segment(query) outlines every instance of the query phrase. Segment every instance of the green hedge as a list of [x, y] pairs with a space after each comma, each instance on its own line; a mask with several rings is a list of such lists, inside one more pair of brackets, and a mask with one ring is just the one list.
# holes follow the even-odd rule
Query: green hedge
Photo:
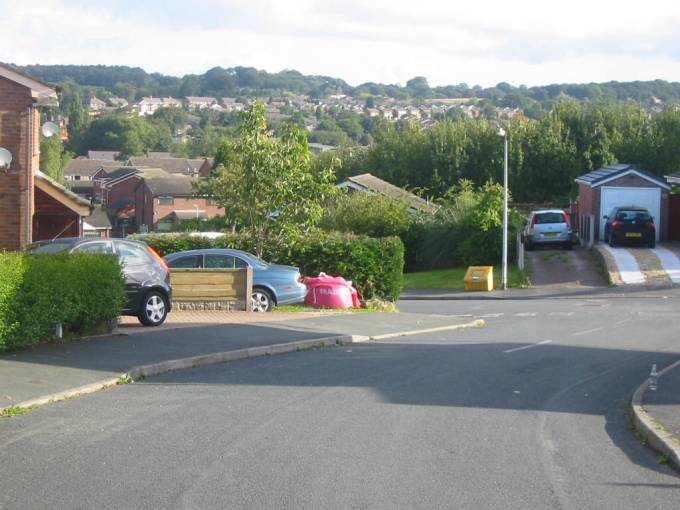
[[[363, 299], [378, 298], [396, 301], [400, 295], [402, 284], [404, 260], [404, 245], [398, 237], [373, 238], [346, 234], [330, 234], [321, 232], [311, 235], [283, 247], [268, 243], [265, 247], [263, 258], [269, 262], [292, 265], [300, 268], [302, 274], [308, 276], [316, 276], [320, 271], [335, 276], [339, 275], [353, 282]], [[213, 247], [238, 249], [253, 253], [255, 244], [249, 236], [229, 234], [213, 240], [202, 237], [191, 237], [187, 235], [151, 235], [131, 236], [145, 241], [162, 255], [188, 250]]]
[[96, 254], [33, 254], [0, 252], [0, 352], [54, 339], [54, 323], [62, 323], [66, 334], [78, 334], [90, 331], [99, 324], [117, 317], [125, 302], [124, 283], [121, 268], [116, 256]]

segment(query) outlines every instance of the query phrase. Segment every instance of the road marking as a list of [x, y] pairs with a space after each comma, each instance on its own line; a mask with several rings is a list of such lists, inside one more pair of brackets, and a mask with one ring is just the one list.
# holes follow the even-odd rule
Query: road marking
[[515, 314], [516, 317], [533, 317], [537, 316], [537, 313], [535, 312], [520, 312]]
[[680, 283], [680, 260], [674, 253], [667, 249], [659, 247], [652, 250], [658, 257], [663, 268], [667, 273], [673, 283]]
[[603, 330], [602, 326], [597, 328], [595, 328], [578, 332], [571, 334], [571, 336], [578, 336], [582, 335], [599, 331]]
[[636, 259], [630, 252], [623, 248], [612, 248], [607, 245], [603, 245], [606, 250], [612, 255], [615, 260], [622, 282], [626, 284], [640, 284], [645, 283], [645, 278], [641, 271]]
[[522, 350], [524, 350], [528, 349], [542, 345], [548, 344], [552, 342], [551, 340], [546, 340], [537, 343], [524, 346], [511, 349], [503, 351], [505, 353], [510, 353]]
[[620, 321], [618, 321], [614, 324], [619, 325], [623, 324], [632, 320], [631, 318], [627, 318]]
[[568, 317], [573, 315], [575, 313], [572, 311], [570, 312], [550, 312], [549, 315], [552, 316], [566, 316]]
[[490, 313], [488, 314], [478, 315], [474, 317], [483, 318], [496, 318], [500, 317], [504, 315], [504, 313]]

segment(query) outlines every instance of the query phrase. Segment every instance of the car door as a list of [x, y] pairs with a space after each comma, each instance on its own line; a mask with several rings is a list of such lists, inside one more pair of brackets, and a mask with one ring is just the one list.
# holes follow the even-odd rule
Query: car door
[[119, 241], [114, 243], [115, 250], [123, 268], [125, 280], [125, 290], [128, 301], [127, 309], [136, 309], [138, 304], [147, 288], [156, 283], [159, 277], [155, 266], [151, 257], [145, 249], [134, 244]]

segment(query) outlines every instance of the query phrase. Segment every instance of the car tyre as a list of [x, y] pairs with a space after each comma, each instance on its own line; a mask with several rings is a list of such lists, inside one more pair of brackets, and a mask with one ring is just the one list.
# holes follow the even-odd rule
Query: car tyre
[[526, 251], [531, 251], [534, 249], [534, 245], [530, 241], [525, 239], [524, 243], [524, 247]]
[[254, 288], [251, 295], [252, 309], [253, 312], [269, 312], [272, 310], [274, 303], [273, 298], [271, 294], [268, 290], [261, 288]]
[[571, 241], [566, 241], [563, 246], [564, 249], [567, 250], [572, 250], [572, 248], [573, 246]]
[[652, 249], [656, 247], [655, 239], [651, 239], [647, 244], [648, 248], [652, 248]]
[[160, 326], [166, 320], [168, 312], [168, 305], [167, 300], [161, 292], [155, 291], [151, 291], [144, 296], [138, 315], [138, 320], [145, 326], [152, 326], [150, 327]]
[[608, 243], [610, 247], [615, 247], [616, 245], [616, 243], [614, 237], [610, 232], [608, 238]]

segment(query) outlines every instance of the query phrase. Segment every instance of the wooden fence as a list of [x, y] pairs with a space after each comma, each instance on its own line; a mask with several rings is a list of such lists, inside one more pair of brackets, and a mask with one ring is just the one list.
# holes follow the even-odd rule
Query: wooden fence
[[252, 267], [238, 269], [172, 269], [170, 274], [173, 293], [173, 305], [182, 310], [215, 310], [238, 311], [251, 311], [252, 277]]

